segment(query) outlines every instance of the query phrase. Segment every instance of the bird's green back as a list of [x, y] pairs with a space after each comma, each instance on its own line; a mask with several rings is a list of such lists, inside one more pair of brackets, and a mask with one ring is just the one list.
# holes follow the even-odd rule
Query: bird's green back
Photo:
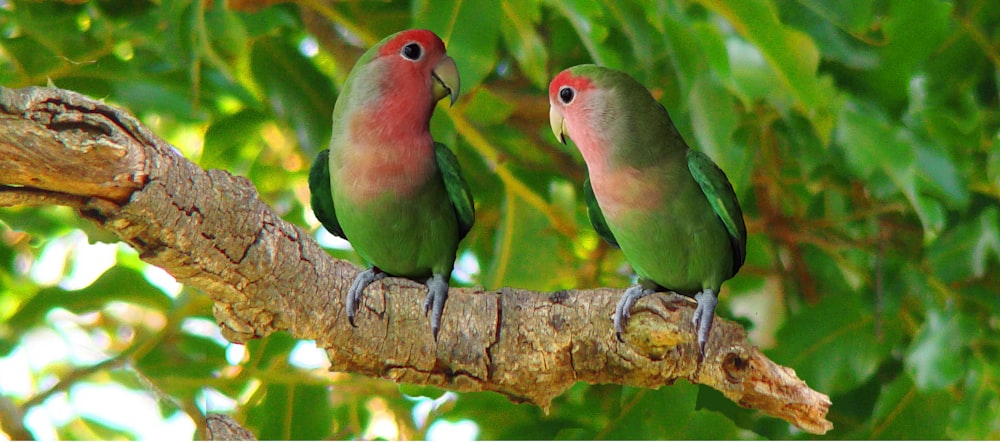
[[693, 150], [689, 150], [687, 156], [688, 166], [692, 176], [698, 184], [715, 213], [725, 227], [730, 239], [733, 252], [733, 267], [732, 272], [734, 275], [745, 262], [747, 234], [743, 215], [733, 188], [725, 174], [706, 154]]
[[589, 179], [588, 177], [584, 182], [583, 187], [583, 195], [585, 204], [587, 208], [589, 218], [593, 227], [600, 237], [617, 248], [621, 248], [610, 229], [600, 208]]
[[344, 239], [348, 239], [343, 231], [337, 219], [334, 204], [331, 188], [331, 179], [329, 171], [329, 149], [323, 149], [316, 157], [310, 169], [308, 180], [310, 192], [310, 201], [313, 211], [317, 218], [329, 232]]
[[455, 211], [459, 227], [459, 239], [464, 238], [471, 229], [475, 221], [474, 203], [471, 191], [461, 172], [457, 158], [445, 145], [435, 142], [435, 155], [437, 164], [444, 182], [448, 197]]

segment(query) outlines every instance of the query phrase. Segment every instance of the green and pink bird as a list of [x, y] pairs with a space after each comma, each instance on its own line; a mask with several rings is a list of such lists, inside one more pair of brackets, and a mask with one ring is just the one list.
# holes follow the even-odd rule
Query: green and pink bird
[[732, 186], [723, 172], [708, 156], [689, 148], [673, 124], [666, 110], [645, 87], [626, 73], [593, 65], [581, 65], [564, 70], [552, 80], [549, 90], [551, 127], [559, 141], [565, 143], [566, 134], [575, 142], [588, 167], [589, 179], [584, 184], [584, 195], [591, 223], [602, 238], [619, 247], [639, 277], [637, 284], [627, 289], [617, 305], [613, 322], [619, 341], [632, 308], [639, 299], [662, 289], [693, 297], [698, 305], [693, 316], [700, 352], [704, 354], [713, 321], [717, 299], [722, 283], [734, 276], [746, 258], [746, 230], [742, 212]]
[[437, 35], [428, 30], [407, 30], [388, 36], [365, 53], [356, 63], [346, 80], [334, 108], [332, 138], [328, 149], [320, 152], [310, 170], [309, 183], [313, 211], [328, 231], [349, 241], [360, 256], [373, 266], [357, 275], [347, 294], [345, 311], [353, 327], [364, 290], [368, 285], [389, 275], [425, 281], [428, 291], [424, 304], [425, 314], [429, 313], [433, 337], [437, 339], [459, 242], [470, 230], [474, 221], [473, 199], [454, 155], [447, 147], [434, 141], [428, 128], [437, 101], [448, 96], [453, 104], [461, 89], [455, 61], [446, 54], [445, 45]]

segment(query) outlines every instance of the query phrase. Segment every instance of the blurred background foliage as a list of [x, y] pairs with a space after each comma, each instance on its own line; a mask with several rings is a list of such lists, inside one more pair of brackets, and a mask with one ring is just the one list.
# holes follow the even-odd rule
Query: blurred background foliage
[[[455, 150], [477, 200], [477, 225], [463, 243], [455, 279], [460, 283], [548, 290], [628, 285], [631, 276], [621, 254], [598, 239], [588, 223], [579, 190], [586, 168], [574, 147], [556, 144], [547, 123], [547, 81], [564, 67], [593, 62], [625, 70], [647, 85], [668, 109], [689, 144], [708, 153], [728, 173], [742, 202], [750, 235], [747, 266], [725, 286], [718, 314], [744, 322], [754, 343], [832, 399], [830, 438], [1000, 439], [1000, 277], [1000, 120], [1000, 4], [986, 0], [950, 1], [926, 0], [711, 0], [616, 2], [573, 0], [418, 0], [411, 2], [302, 0], [277, 4], [191, 0], [51, 2], [0, 0], [0, 85], [13, 88], [50, 83], [128, 108], [195, 163], [249, 177], [280, 215], [314, 233], [338, 258], [357, 259], [352, 251], [326, 234], [308, 209], [307, 168], [330, 136], [329, 118], [340, 85], [360, 53], [386, 35], [410, 27], [427, 27], [443, 37], [462, 74], [462, 96], [454, 107], [439, 106], [431, 126], [435, 137]], [[64, 207], [0, 208], [0, 420], [8, 437], [126, 439], [168, 434], [196, 437], [195, 423], [205, 411], [229, 412], [263, 439], [366, 438], [530, 439], [811, 438], [781, 421], [739, 408], [711, 389], [682, 383], [655, 391], [624, 387], [578, 385], [554, 402], [549, 413], [490, 394], [447, 394], [365, 377], [327, 372], [313, 345], [279, 334], [241, 346], [227, 343], [217, 332], [206, 295], [182, 287]]]

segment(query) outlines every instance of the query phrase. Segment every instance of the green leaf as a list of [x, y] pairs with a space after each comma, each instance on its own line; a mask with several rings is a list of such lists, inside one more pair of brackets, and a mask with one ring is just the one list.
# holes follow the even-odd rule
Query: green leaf
[[[944, 207], [938, 199], [925, 194], [925, 181], [918, 180], [918, 170], [924, 166], [917, 167], [918, 156], [913, 133], [890, 122], [882, 110], [860, 100], [850, 100], [842, 107], [835, 135], [836, 144], [843, 150], [849, 166], [863, 178], [871, 180], [877, 171], [885, 173], [892, 181], [895, 186], [909, 201], [923, 224], [925, 243], [930, 243], [939, 235], [944, 226]], [[952, 190], [957, 193], [962, 192], [954, 189], [958, 177], [951, 177], [947, 170], [927, 172], [931, 177], [943, 177], [953, 183], [937, 184], [939, 188]], [[927, 151], [924, 156], [930, 158], [931, 151]]]
[[247, 364], [252, 367], [264, 371], [276, 366], [283, 367], [287, 365], [287, 357], [298, 341], [285, 332], [272, 333], [265, 338], [252, 340], [246, 343], [246, 349], [250, 356], [250, 360]]
[[966, 367], [965, 380], [963, 387], [965, 393], [960, 401], [955, 402], [948, 428], [948, 436], [955, 439], [976, 440], [996, 439], [1000, 433], [1000, 392], [995, 381], [1000, 374], [994, 361], [987, 360], [981, 356], [970, 359]]
[[[688, 423], [694, 413], [694, 407], [697, 399], [698, 391], [696, 386], [683, 381], [655, 391], [651, 390], [632, 388], [623, 389], [621, 397], [621, 412], [613, 417], [612, 424], [605, 428], [601, 434], [602, 439], [622, 440], [639, 439], [686, 439], [678, 433], [683, 429], [688, 428]], [[661, 410], [661, 412], [649, 412], [652, 410]]]
[[[206, 8], [202, 32], [206, 33], [211, 45], [211, 49], [215, 50], [224, 59], [218, 60], [206, 56], [204, 62], [208, 64], [226, 61], [235, 61], [247, 50], [249, 42], [247, 31], [240, 17], [224, 9], [221, 4], [216, 3]], [[224, 66], [216, 66], [216, 68], [226, 68]]]
[[695, 411], [699, 388], [695, 385], [682, 381], [669, 386], [655, 390], [624, 388], [621, 398], [621, 413], [613, 417], [613, 422], [600, 433], [601, 439], [626, 440], [713, 439], [717, 440], [734, 439], [745, 439], [748, 435], [743, 432], [721, 413], [704, 409]]
[[501, 31], [506, 46], [516, 61], [522, 73], [539, 89], [546, 89], [549, 81], [549, 75], [547, 67], [548, 59], [548, 51], [544, 40], [536, 27], [541, 19], [541, 11], [537, 0], [511, 0], [500, 2], [503, 12], [503, 18], [501, 22]]
[[862, 178], [869, 178], [877, 169], [883, 169], [889, 176], [902, 177], [913, 167], [916, 157], [913, 146], [900, 138], [901, 128], [893, 126], [883, 111], [863, 101], [850, 99], [841, 110], [835, 135], [835, 141], [841, 148], [854, 172]]
[[764, 57], [774, 69], [785, 88], [789, 89], [806, 110], [818, 109], [824, 105], [817, 80], [817, 70], [819, 62], [819, 53], [815, 44], [809, 36], [799, 31], [787, 27], [780, 22], [777, 11], [773, 3], [768, 0], [702, 0], [703, 4], [726, 18], [740, 34], [760, 49]]
[[611, 50], [604, 44], [609, 35], [609, 29], [604, 20], [602, 9], [599, 3], [583, 0], [552, 0], [551, 4], [573, 27], [591, 58], [593, 63], [614, 68], [625, 68], [621, 55]]
[[182, 389], [187, 390], [187, 394], [194, 394], [202, 386], [190, 384], [190, 379], [208, 378], [217, 374], [219, 367], [226, 365], [225, 348], [218, 342], [211, 338], [185, 333], [180, 333], [172, 336], [170, 340], [158, 346], [135, 361], [136, 367], [146, 376], [157, 379], [159, 384], [168, 384], [173, 385], [175, 389]]
[[758, 100], [766, 100], [786, 106], [794, 101], [794, 98], [776, 75], [773, 68], [763, 56], [760, 49], [747, 42], [736, 39], [726, 40], [727, 55], [730, 65], [731, 81], [734, 92], [747, 107]]
[[1000, 136], [995, 137], [992, 149], [990, 149], [986, 163], [986, 176], [979, 178], [986, 182], [984, 183], [985, 187], [990, 188], [994, 194], [1000, 196]]
[[941, 200], [947, 202], [949, 207], [961, 210], [965, 209], [970, 200], [968, 185], [968, 179], [962, 175], [954, 161], [942, 146], [931, 145], [913, 139], [916, 155], [915, 163], [917, 168], [917, 176], [921, 189], [931, 192]]
[[942, 439], [946, 437], [945, 429], [949, 418], [949, 409], [952, 404], [952, 396], [945, 391], [929, 392], [920, 391], [909, 376], [904, 375], [898, 377], [883, 388], [881, 394], [873, 412], [871, 432], [867, 436], [873, 439], [893, 440], [910, 439]]
[[560, 418], [554, 414], [546, 417], [539, 408], [526, 403], [512, 404], [507, 397], [491, 392], [460, 393], [453, 407], [439, 415], [439, 418], [454, 421], [470, 419], [480, 424], [480, 440], [536, 439], [540, 440], [551, 439], [563, 428], [572, 427], [573, 423]]
[[516, 104], [509, 101], [493, 93], [486, 89], [478, 89], [472, 95], [467, 98], [467, 102], [464, 112], [468, 117], [471, 120], [482, 126], [489, 126], [502, 123], [508, 119], [516, 109]]
[[507, 286], [528, 288], [534, 290], [550, 290], [568, 287], [572, 285], [571, 267], [570, 263], [573, 258], [569, 251], [568, 239], [560, 235], [554, 234], [554, 228], [547, 217], [528, 201], [514, 193], [508, 191], [503, 200], [503, 223], [497, 227], [494, 254], [486, 258], [487, 265], [480, 280], [489, 288]]
[[485, 0], [476, 1], [442, 0], [434, 1], [422, 0], [413, 2], [413, 27], [430, 29], [438, 34], [447, 45], [447, 53], [456, 60], [460, 74], [463, 91], [470, 91], [476, 88], [497, 65], [497, 46], [501, 35], [500, 24], [503, 13], [500, 2]]
[[874, 69], [858, 76], [858, 80], [866, 83], [866, 90], [891, 106], [905, 100], [910, 82], [918, 65], [927, 61], [929, 56], [940, 47], [954, 23], [949, 17], [953, 5], [935, 0], [890, 0], [887, 7], [892, 13], [884, 17], [882, 28], [883, 35], [878, 46], [879, 62]]
[[[698, 32], [673, 14], [664, 12], [654, 23], [664, 35], [665, 50], [669, 56], [680, 90], [680, 95], [685, 98], [690, 95], [696, 81], [707, 74], [704, 71], [707, 55], [702, 52]], [[721, 37], [717, 32], [714, 37], [718, 39], [718, 43], [722, 44]], [[648, 88], [655, 85], [647, 85]]]
[[614, 30], [623, 34], [627, 43], [631, 46], [633, 63], [622, 67], [628, 69], [640, 71], [646, 71], [653, 68], [656, 60], [662, 52], [661, 45], [662, 38], [659, 32], [649, 26], [647, 12], [641, 9], [650, 7], [637, 2], [607, 2], [603, 5], [608, 19], [608, 23]]
[[6, 207], [0, 208], [0, 220], [12, 230], [28, 233], [38, 238], [36, 241], [64, 236], [75, 229], [77, 224], [82, 225], [77, 213], [68, 207], [60, 206], [34, 207], [22, 206], [18, 207]]
[[320, 385], [284, 384], [271, 383], [264, 387], [264, 396], [261, 402], [250, 409], [247, 415], [246, 424], [259, 440], [324, 440], [330, 438], [334, 413], [330, 405], [327, 387]]
[[859, 33], [865, 31], [869, 24], [871, 19], [873, 6], [872, 2], [865, 0], [848, 0], [832, 2], [827, 2], [819, 0], [796, 0], [820, 16], [834, 24], [838, 27], [850, 32]]
[[48, 312], [55, 308], [62, 308], [77, 314], [103, 309], [109, 302], [118, 301], [139, 305], [163, 312], [170, 308], [172, 300], [160, 290], [150, 285], [141, 273], [131, 268], [116, 266], [107, 271], [88, 287], [74, 291], [67, 291], [57, 287], [44, 288], [22, 305], [6, 324], [14, 330], [23, 330], [40, 324]]
[[[691, 25], [688, 30], [697, 45], [697, 51], [707, 64], [711, 72], [717, 79], [723, 83], [727, 83], [731, 75], [731, 66], [725, 40], [718, 28], [713, 26], [706, 22], [698, 21]], [[688, 27], [682, 26], [681, 29], [685, 29]]]
[[153, 112], [158, 113], [163, 112], [186, 117], [195, 113], [195, 108], [189, 90], [174, 87], [164, 79], [154, 81], [143, 79], [117, 81], [112, 84], [112, 93], [116, 101], [126, 104], [131, 111], [138, 113]]
[[981, 278], [987, 275], [991, 262], [1000, 262], [1000, 209], [994, 206], [986, 208], [981, 213], [947, 232], [929, 246], [927, 253], [927, 259], [935, 276], [946, 282], [960, 281], [969, 278]]
[[217, 119], [214, 123], [209, 126], [205, 134], [202, 156], [199, 163], [203, 168], [238, 169], [245, 169], [247, 165], [240, 165], [241, 162], [250, 160], [260, 153], [257, 145], [253, 142], [260, 137], [259, 131], [264, 124], [271, 120], [270, 116], [253, 109], [244, 109], [230, 116]]
[[877, 67], [878, 59], [877, 53], [872, 41], [880, 38], [878, 28], [873, 27], [873, 20], [877, 20], [871, 13], [874, 4], [867, 0], [851, 0], [840, 2], [824, 2], [816, 0], [777, 0], [782, 19], [787, 25], [801, 30], [809, 34], [815, 40], [824, 61], [834, 61], [842, 64], [851, 69], [868, 70]]
[[733, 135], [739, 120], [732, 97], [721, 87], [713, 82], [708, 76], [701, 76], [695, 83], [688, 101], [689, 102], [693, 129], [701, 151], [707, 154], [725, 173], [738, 195], [749, 188], [750, 173], [753, 165], [744, 146], [734, 140]]
[[58, 55], [52, 53], [38, 41], [28, 36], [20, 36], [2, 40], [4, 50], [9, 53], [11, 58], [19, 61], [19, 67], [24, 75], [19, 81], [27, 81], [32, 77], [42, 77], [44, 73], [56, 70], [60, 64]]
[[436, 387], [402, 383], [399, 387], [401, 393], [407, 396], [414, 397], [423, 397], [433, 399], [437, 399], [444, 395], [448, 391]]
[[960, 313], [953, 313], [946, 317], [941, 311], [931, 310], [928, 319], [915, 337], [908, 350], [905, 365], [917, 387], [923, 390], [937, 390], [946, 388], [956, 383], [964, 376], [967, 364], [965, 355], [968, 343], [979, 335], [970, 319]]
[[[799, 377], [806, 381], [812, 389], [833, 395], [858, 387], [873, 375], [881, 362], [889, 356], [887, 346], [892, 341], [887, 337], [883, 343], [878, 341], [874, 333], [874, 318], [870, 308], [862, 305], [859, 295], [844, 293], [837, 296], [824, 297], [817, 305], [809, 307], [791, 317], [778, 332], [777, 339], [780, 344], [768, 353], [775, 362], [795, 369]], [[891, 337], [892, 322], [883, 325]]]
[[323, 149], [329, 143], [332, 126], [331, 119], [335, 97], [330, 80], [321, 73], [310, 60], [303, 55], [297, 48], [277, 38], [261, 38], [254, 43], [251, 53], [250, 68], [256, 81], [263, 91], [274, 112], [286, 122], [294, 131], [301, 146], [310, 156]]
[[81, 426], [72, 430], [76, 437], [82, 439], [113, 440], [135, 440], [137, 437], [127, 430], [106, 425], [102, 422], [95, 419], [84, 416], [80, 418]]

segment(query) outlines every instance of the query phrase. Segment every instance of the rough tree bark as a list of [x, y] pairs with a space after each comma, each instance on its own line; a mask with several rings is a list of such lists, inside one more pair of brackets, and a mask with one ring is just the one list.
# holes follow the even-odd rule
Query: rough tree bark
[[683, 379], [715, 388], [741, 406], [782, 418], [809, 432], [823, 434], [833, 427], [825, 418], [831, 404], [827, 395], [811, 390], [791, 369], [775, 364], [747, 341], [745, 331], [736, 323], [717, 317], [704, 358], [700, 358], [691, 324], [694, 302], [678, 295], [660, 294], [645, 298], [638, 304], [622, 344], [615, 339], [610, 318], [621, 290], [601, 289], [544, 293], [508, 288], [493, 291], [452, 288], [438, 343], [433, 341], [421, 307], [426, 287], [406, 280], [388, 278], [369, 287], [355, 329], [346, 322], [342, 295], [358, 270], [352, 263], [332, 259], [303, 229], [283, 221], [260, 199], [250, 181], [219, 170], [203, 170], [180, 155], [127, 112], [72, 92], [53, 88], [0, 89], [0, 206], [57, 204], [68, 206], [138, 250], [143, 260], [166, 270], [182, 283], [199, 288], [214, 300], [214, 313], [225, 337], [239, 343], [285, 329], [297, 338], [314, 339], [328, 354], [333, 369], [459, 391], [494, 391], [547, 409], [552, 399], [577, 382], [608, 383], [655, 388]]

